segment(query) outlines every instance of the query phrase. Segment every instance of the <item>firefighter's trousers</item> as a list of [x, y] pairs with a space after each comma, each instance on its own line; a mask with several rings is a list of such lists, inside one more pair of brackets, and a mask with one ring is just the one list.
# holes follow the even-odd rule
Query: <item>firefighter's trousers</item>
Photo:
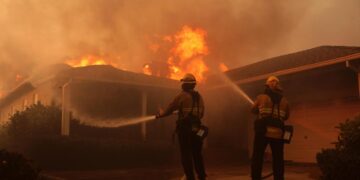
[[263, 164], [264, 154], [267, 145], [270, 144], [272, 155], [272, 166], [274, 178], [274, 180], [284, 180], [284, 143], [280, 140], [274, 140], [266, 138], [263, 133], [256, 133], [255, 136], [253, 148], [252, 160], [251, 169], [251, 175], [253, 180], [260, 180], [261, 178]]
[[194, 172], [193, 171], [193, 167], [194, 167], [199, 179], [201, 180], [205, 180], [206, 176], [203, 160], [202, 153], [201, 154], [203, 142], [202, 141], [199, 137], [197, 137], [195, 133], [190, 130], [192, 129], [186, 128], [179, 128], [177, 131], [180, 146], [181, 160], [182, 164], [187, 180], [195, 180]]

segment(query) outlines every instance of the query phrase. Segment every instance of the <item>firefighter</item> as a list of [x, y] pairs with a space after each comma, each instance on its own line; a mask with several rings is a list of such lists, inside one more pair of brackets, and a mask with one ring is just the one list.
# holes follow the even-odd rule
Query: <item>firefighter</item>
[[282, 139], [283, 128], [284, 126], [284, 121], [289, 118], [289, 107], [288, 103], [286, 99], [282, 94], [283, 91], [280, 85], [280, 82], [278, 78], [274, 76], [270, 76], [267, 80], [265, 86], [265, 90], [263, 94], [259, 94], [252, 108], [252, 112], [258, 115], [258, 117], [255, 121], [254, 125], [255, 129], [255, 136], [254, 141], [251, 168], [251, 175], [253, 180], [260, 180], [262, 171], [264, 153], [267, 145], [270, 144], [272, 155], [272, 161], [273, 175], [275, 180], [284, 180], [284, 143]]
[[201, 125], [201, 121], [200, 121], [204, 114], [204, 103], [201, 95], [196, 91], [194, 89], [196, 85], [196, 80], [193, 74], [187, 74], [180, 80], [182, 83], [182, 92], [180, 92], [163, 112], [159, 112], [157, 118], [168, 116], [177, 110], [179, 111], [178, 115], [178, 119], [176, 123], [176, 130], [178, 137], [180, 148], [181, 157], [181, 161], [185, 175], [187, 180], [195, 180], [193, 169], [193, 166], [200, 180], [205, 180], [206, 176], [205, 168], [204, 166], [202, 152], [203, 141], [197, 134], [197, 130]]

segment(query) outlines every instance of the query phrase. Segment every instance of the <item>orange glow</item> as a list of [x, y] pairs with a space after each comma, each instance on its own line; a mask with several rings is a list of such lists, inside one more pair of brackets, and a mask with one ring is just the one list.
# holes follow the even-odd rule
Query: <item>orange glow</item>
[[173, 50], [175, 55], [179, 56], [182, 61], [184, 61], [197, 55], [207, 55], [208, 53], [208, 49], [206, 45], [205, 39], [206, 33], [204, 30], [200, 29], [193, 29], [187, 26], [184, 26], [180, 32], [175, 35], [175, 39], [176, 45], [174, 49]]
[[[189, 26], [183, 26], [181, 30], [173, 35], [169, 35], [162, 37], [163, 43], [157, 44], [150, 44], [149, 49], [154, 53], [168, 52], [170, 54], [166, 54], [167, 60], [165, 64], [165, 69], [163, 66], [155, 65], [158, 63], [152, 63], [149, 65], [144, 66], [143, 71], [145, 74], [156, 75], [160, 74], [155, 72], [166, 72], [165, 75], [166, 77], [177, 80], [181, 79], [186, 73], [192, 73], [196, 77], [198, 82], [203, 82], [205, 79], [205, 73], [209, 70], [204, 60], [207, 55], [209, 54], [209, 50], [207, 46], [206, 39], [207, 34], [205, 30], [198, 28], [193, 28]], [[159, 48], [164, 49], [164, 51], [158, 51]]]
[[223, 72], [228, 71], [228, 67], [223, 63], [220, 63], [219, 65], [219, 69]]
[[173, 38], [170, 36], [166, 36], [164, 37], [163, 38], [164, 41], [172, 42]]
[[156, 53], [159, 49], [160, 47], [160, 45], [156, 44], [150, 44], [149, 47], [150, 50]]
[[176, 33], [174, 37], [175, 45], [171, 52], [171, 57], [167, 60], [170, 67], [170, 78], [178, 80], [182, 78], [185, 73], [192, 73], [196, 77], [199, 82], [202, 82], [205, 78], [204, 73], [209, 70], [204, 61], [204, 57], [209, 53], [207, 45], [205, 40], [206, 32], [200, 28], [194, 29], [188, 26], [184, 26], [180, 32]]
[[143, 68], [143, 73], [148, 75], [152, 75], [151, 68], [150, 70], [150, 65], [149, 64], [145, 64]]
[[79, 59], [71, 60], [66, 61], [65, 63], [73, 67], [82, 67], [92, 65], [111, 65], [115, 67], [118, 65], [110, 61], [107, 61], [102, 58], [94, 56], [85, 56]]

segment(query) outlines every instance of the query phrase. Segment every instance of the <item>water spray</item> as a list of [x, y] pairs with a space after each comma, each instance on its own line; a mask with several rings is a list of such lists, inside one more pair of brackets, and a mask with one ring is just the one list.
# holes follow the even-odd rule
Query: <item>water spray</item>
[[156, 119], [156, 116], [154, 115], [151, 115], [147, 116], [139, 117], [127, 119], [119, 118], [113, 119], [99, 120], [88, 118], [83, 119], [85, 120], [80, 120], [81, 124], [98, 127], [107, 128], [114, 128], [132, 125], [139, 124], [145, 122], [152, 121]]
[[[231, 88], [237, 93], [241, 96], [244, 97], [252, 106], [254, 103], [254, 102], [242, 89], [231, 80], [230, 79], [229, 77], [224, 74], [226, 73], [219, 72], [218, 74], [221, 79], [229, 85], [230, 85]], [[215, 88], [217, 88], [216, 86]]]
[[[81, 124], [95, 127], [108, 128], [115, 128], [133, 125], [140, 124], [144, 122], [147, 122], [152, 121], [157, 119], [155, 115], [148, 115], [150, 116], [146, 116], [131, 118], [123, 118], [103, 119], [88, 118], [83, 116], [80, 116], [82, 120], [79, 120]], [[178, 113], [178, 111], [174, 111], [172, 114], [174, 115]]]

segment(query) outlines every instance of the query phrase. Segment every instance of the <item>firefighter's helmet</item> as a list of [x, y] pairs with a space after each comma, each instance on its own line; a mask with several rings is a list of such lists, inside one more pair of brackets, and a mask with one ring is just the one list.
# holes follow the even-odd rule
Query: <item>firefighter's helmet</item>
[[280, 83], [280, 80], [275, 76], [269, 76], [267, 80], [266, 81], [266, 85], [267, 85], [272, 81], [277, 81], [275, 82]]
[[180, 81], [183, 83], [194, 84], [196, 84], [196, 79], [194, 75], [190, 73], [187, 73], [187, 75], [186, 73]]
[[[266, 82], [266, 85], [270, 87], [271, 86], [275, 85], [274, 88], [278, 91], [282, 92], [283, 90], [283, 89], [280, 84], [280, 80], [275, 76], [272, 76], [268, 77], [268, 78]], [[272, 81], [278, 82], [275, 84], [273, 84], [270, 82], [274, 82]]]

